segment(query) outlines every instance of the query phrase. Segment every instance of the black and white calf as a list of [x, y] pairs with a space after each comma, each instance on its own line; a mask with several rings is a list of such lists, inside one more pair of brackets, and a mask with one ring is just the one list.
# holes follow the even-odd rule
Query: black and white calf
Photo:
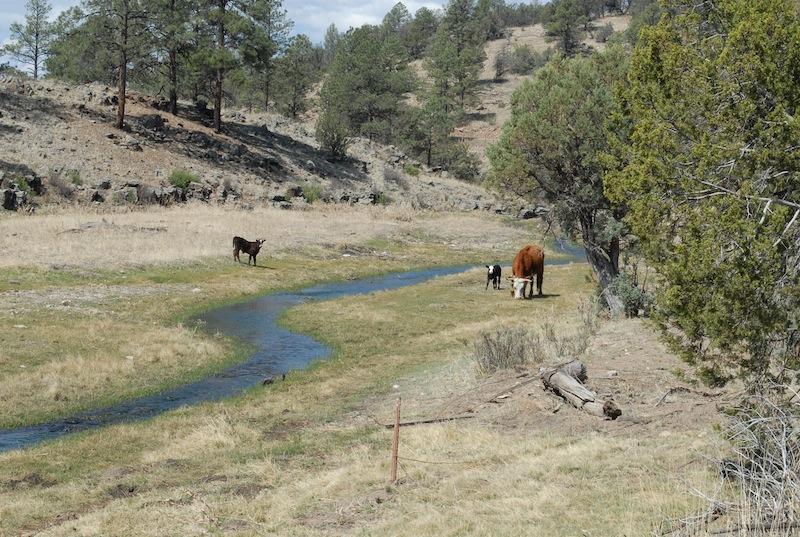
[[488, 291], [489, 282], [491, 281], [493, 289], [500, 289], [501, 273], [501, 267], [496, 264], [491, 266], [486, 265], [487, 271], [487, 279], [486, 288]]

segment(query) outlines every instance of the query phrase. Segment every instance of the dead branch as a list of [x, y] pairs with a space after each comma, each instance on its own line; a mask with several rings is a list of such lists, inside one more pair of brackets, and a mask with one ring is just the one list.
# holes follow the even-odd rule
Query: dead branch
[[588, 389], [583, 383], [586, 379], [586, 366], [577, 359], [552, 369], [542, 371], [540, 378], [545, 387], [566, 400], [575, 407], [588, 413], [606, 419], [614, 420], [623, 413], [611, 399], [604, 401], [598, 398], [596, 394]]
[[[457, 420], [474, 418], [476, 415], [460, 415], [458, 416], [451, 416], [435, 418], [431, 418], [408, 421], [399, 423], [400, 427], [443, 422], [448, 421], [452, 421]], [[383, 426], [388, 429], [394, 428], [395, 424], [384, 424]]]
[[666, 399], [669, 396], [676, 393], [691, 393], [705, 397], [719, 397], [722, 393], [707, 392], [698, 390], [694, 390], [690, 388], [682, 386], [675, 387], [671, 387], [654, 405], [656, 407], [663, 403]]

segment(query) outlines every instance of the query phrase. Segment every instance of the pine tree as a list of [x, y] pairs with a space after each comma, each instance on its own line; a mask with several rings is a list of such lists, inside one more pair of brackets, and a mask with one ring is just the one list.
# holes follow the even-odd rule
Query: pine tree
[[247, 13], [254, 24], [254, 30], [243, 44], [243, 51], [247, 56], [244, 60], [252, 69], [262, 88], [265, 108], [268, 108], [271, 99], [275, 73], [275, 56], [283, 52], [289, 41], [289, 33], [293, 25], [282, 5], [281, 0], [251, 0], [246, 7]]
[[408, 25], [407, 31], [403, 35], [402, 40], [408, 54], [411, 59], [418, 59], [423, 57], [429, 46], [436, 31], [438, 24], [435, 14], [428, 8], [422, 6], [415, 14], [414, 18]]
[[314, 64], [314, 51], [311, 43], [307, 36], [300, 34], [291, 39], [284, 54], [277, 60], [277, 68], [279, 88], [279, 100], [283, 109], [293, 117], [296, 117], [306, 109], [306, 96], [316, 78], [316, 70]]
[[326, 66], [330, 65], [333, 61], [341, 38], [341, 36], [335, 24], [331, 24], [327, 29], [324, 38], [324, 47], [323, 64]]
[[578, 50], [581, 38], [581, 32], [580, 28], [586, 24], [588, 18], [583, 11], [579, 0], [554, 0], [550, 6], [550, 14], [545, 25], [548, 35], [557, 40], [560, 49], [568, 56], [574, 55]]
[[434, 38], [427, 64], [427, 68], [434, 82], [434, 89], [444, 101], [448, 109], [456, 103], [462, 108], [475, 93], [485, 55], [483, 48], [484, 38], [480, 22], [476, 18], [474, 0], [451, 0]]
[[142, 0], [86, 0], [85, 5], [90, 17], [98, 20], [99, 26], [105, 28], [109, 33], [94, 33], [87, 35], [95, 46], [109, 47], [112, 54], [115, 58], [116, 76], [118, 99], [115, 127], [121, 129], [124, 125], [129, 66], [133, 62], [142, 58], [149, 52], [146, 31], [149, 16], [147, 3]]
[[47, 0], [28, 0], [26, 7], [25, 25], [14, 22], [10, 26], [10, 33], [11, 43], [5, 47], [5, 52], [20, 63], [30, 65], [34, 79], [38, 78], [40, 69], [49, 52], [49, 48], [54, 35], [54, 29], [48, 18], [52, 8]]
[[411, 78], [403, 48], [396, 37], [385, 37], [380, 27], [364, 26], [348, 32], [340, 43], [334, 61], [330, 66], [323, 93], [328, 85], [343, 89], [341, 106], [348, 116], [348, 123], [355, 134], [362, 134], [372, 139], [388, 141], [391, 136], [394, 121], [398, 114], [403, 94], [411, 90]]
[[163, 70], [163, 76], [167, 79], [168, 93], [168, 111], [173, 114], [177, 114], [177, 103], [179, 91], [179, 79], [182, 56], [187, 55], [191, 49], [191, 27], [192, 3], [188, 0], [153, 0], [152, 5], [152, 17], [157, 59]]

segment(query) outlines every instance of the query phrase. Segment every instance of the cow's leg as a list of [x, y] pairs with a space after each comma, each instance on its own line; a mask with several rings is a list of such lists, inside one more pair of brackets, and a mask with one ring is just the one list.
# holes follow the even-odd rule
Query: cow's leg
[[528, 297], [529, 299], [533, 298], [533, 292], [534, 288], [533, 277], [530, 278], [531, 281], [530, 282], [526, 282], [526, 286], [529, 285]]
[[239, 252], [238, 248], [234, 248], [233, 254], [234, 258], [235, 261], [240, 262], [239, 253]]
[[543, 295], [542, 289], [543, 277], [543, 272], [540, 272], [537, 276], [537, 285], [538, 295], [541, 296]]
[[487, 276], [486, 289], [484, 290], [488, 290], [488, 288], [490, 281], [493, 283], [493, 278], [489, 276]]
[[257, 254], [256, 254], [252, 256], [253, 258], [253, 266], [256, 266], [257, 264]]

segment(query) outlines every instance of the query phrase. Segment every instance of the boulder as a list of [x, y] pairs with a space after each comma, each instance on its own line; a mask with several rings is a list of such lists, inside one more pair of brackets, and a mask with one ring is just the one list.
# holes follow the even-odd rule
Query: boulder
[[97, 183], [96, 188], [102, 190], [108, 190], [112, 187], [112, 183], [110, 178], [103, 178]]
[[302, 187], [295, 184], [291, 184], [287, 186], [287, 190], [286, 192], [288, 197], [303, 197], [304, 195]]
[[131, 187], [124, 187], [119, 190], [115, 191], [113, 195], [114, 202], [118, 204], [135, 204], [139, 202], [138, 193], [137, 188]]
[[27, 203], [27, 193], [15, 187], [0, 190], [0, 200], [4, 209], [16, 211]]
[[195, 181], [190, 182], [185, 191], [185, 195], [187, 199], [198, 199], [203, 201], [207, 201], [210, 197], [211, 193], [211, 189], [208, 185]]
[[152, 130], [162, 130], [165, 124], [165, 119], [161, 115], [157, 114], [149, 114], [140, 117], [138, 121], [141, 127], [145, 129]]

